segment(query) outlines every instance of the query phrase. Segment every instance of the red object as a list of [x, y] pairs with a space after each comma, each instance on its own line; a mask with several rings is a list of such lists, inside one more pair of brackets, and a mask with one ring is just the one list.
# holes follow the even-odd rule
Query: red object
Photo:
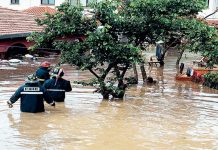
[[43, 67], [48, 67], [46, 68], [50, 67], [50, 63], [46, 61], [45, 61], [43, 62], [42, 62], [40, 66]]
[[188, 75], [179, 75], [175, 77], [176, 80], [181, 81], [191, 81], [192, 78], [187, 76]]

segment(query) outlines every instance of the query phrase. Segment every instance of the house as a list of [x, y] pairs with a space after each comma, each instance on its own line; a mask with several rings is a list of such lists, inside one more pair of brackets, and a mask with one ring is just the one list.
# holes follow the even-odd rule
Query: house
[[[37, 18], [41, 18], [44, 13], [48, 13], [52, 14], [58, 11], [55, 9], [43, 7], [34, 7], [24, 10], [25, 11], [14, 10], [6, 8], [0, 7], [0, 55], [0, 59], [7, 59], [16, 55], [23, 55], [29, 53], [28, 48], [33, 45], [34, 45], [34, 42], [28, 42], [25, 37], [29, 36], [32, 32], [40, 32], [43, 30], [43, 26], [38, 26], [35, 20]], [[73, 37], [58, 38], [55, 40], [76, 40], [74, 39], [83, 40], [84, 36], [71, 36]], [[44, 49], [44, 47], [42, 51], [40, 48], [40, 52], [49, 54], [52, 50]], [[58, 53], [58, 51], [57, 50], [53, 50], [53, 53]]]
[[13, 9], [16, 10], [22, 10], [27, 9], [31, 7], [38, 6], [48, 6], [52, 8], [55, 8], [55, 6], [58, 6], [66, 0], [1, 0], [0, 2], [0, 6], [7, 8]]
[[206, 0], [207, 5], [207, 9], [206, 9], [199, 13], [199, 17], [204, 18], [205, 18], [208, 23], [209, 24], [215, 26], [217, 29], [218, 27], [218, 0]]
[[53, 8], [49, 7], [45, 6], [47, 7], [41, 7], [43, 6], [38, 7], [34, 6], [35, 7], [31, 7], [27, 9], [23, 10], [23, 12], [28, 12], [26, 13], [32, 14], [36, 16], [36, 18], [42, 18], [43, 17], [45, 13], [53, 14], [57, 12], [57, 10]]
[[7, 8], [13, 9], [16, 10], [23, 10], [27, 9], [31, 7], [49, 7], [54, 8], [59, 5], [66, 1], [70, 2], [73, 5], [77, 5], [82, 4], [80, 5], [87, 7], [89, 3], [98, 2], [101, 0], [1, 0], [0, 2], [0, 6]]
[[33, 32], [39, 32], [43, 30], [43, 27], [39, 26], [38, 27], [35, 21], [35, 16], [21, 11], [0, 7], [0, 54], [0, 58], [8, 58], [17, 54], [24, 54], [28, 53], [27, 48], [34, 44], [35, 43], [29, 42], [25, 38]]

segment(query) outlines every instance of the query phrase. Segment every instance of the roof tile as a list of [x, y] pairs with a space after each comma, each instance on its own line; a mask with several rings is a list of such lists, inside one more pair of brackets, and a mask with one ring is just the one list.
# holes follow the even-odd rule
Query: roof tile
[[53, 14], [57, 12], [57, 10], [50, 7], [45, 6], [47, 7], [38, 7], [34, 6], [36, 7], [31, 7], [23, 11], [31, 14], [32, 14], [40, 18], [43, 17], [44, 14], [46, 13]]
[[36, 21], [35, 20], [36, 16], [28, 13], [16, 10], [9, 9], [1, 7], [0, 8], [0, 36], [5, 35], [14, 34], [18, 34], [34, 32], [38, 32], [42, 31], [43, 27], [37, 25]]

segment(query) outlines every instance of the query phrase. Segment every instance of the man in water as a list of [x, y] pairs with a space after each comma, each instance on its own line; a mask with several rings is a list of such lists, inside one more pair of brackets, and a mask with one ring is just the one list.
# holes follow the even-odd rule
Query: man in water
[[44, 61], [44, 63], [43, 61], [38, 69], [37, 68], [36, 74], [37, 78], [38, 78], [41, 85], [43, 85], [44, 81], [48, 80], [50, 77], [50, 73], [49, 75], [50, 69], [50, 63], [46, 61]]
[[24, 85], [20, 86], [17, 90], [7, 102], [9, 108], [12, 108], [14, 103], [20, 98], [21, 99], [20, 106], [20, 110], [23, 112], [30, 112], [32, 113], [43, 112], [45, 111], [44, 106], [44, 100], [49, 104], [52, 106], [55, 106], [55, 102], [54, 101], [49, 95], [45, 88], [39, 84], [39, 82], [37, 78], [34, 74], [32, 74], [28, 76]]
[[156, 49], [156, 55], [157, 59], [160, 63], [160, 66], [163, 66], [164, 64], [164, 55], [162, 53], [163, 45], [162, 47], [161, 42], [157, 42]]
[[43, 86], [46, 88], [50, 95], [54, 100], [54, 101], [59, 102], [64, 102], [65, 96], [65, 92], [68, 92], [72, 90], [72, 88], [70, 83], [71, 82], [62, 78], [64, 76], [64, 72], [62, 68], [59, 67], [55, 67], [51, 75], [52, 77], [52, 78], [46, 81], [45, 82]]

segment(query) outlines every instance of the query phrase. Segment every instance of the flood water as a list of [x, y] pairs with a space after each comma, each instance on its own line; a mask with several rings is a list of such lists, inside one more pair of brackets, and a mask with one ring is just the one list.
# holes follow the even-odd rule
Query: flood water
[[[165, 150], [169, 149], [188, 150], [201, 150], [199, 149], [213, 150], [218, 149], [218, 90], [209, 89], [198, 84], [187, 81], [183, 82], [174, 80], [176, 71], [175, 66], [175, 57], [167, 57], [164, 69], [153, 67], [149, 73], [159, 84], [152, 86], [143, 85], [141, 79], [139, 85], [128, 88], [124, 101], [104, 101], [99, 94], [93, 93], [94, 89], [90, 87], [84, 87], [73, 84], [73, 80], [84, 79], [91, 76], [88, 72], [77, 71], [74, 67], [68, 65], [64, 65], [65, 73], [65, 78], [71, 81], [73, 87], [73, 91], [66, 94], [65, 103], [57, 103], [55, 108], [45, 104], [46, 112], [34, 114], [28, 113], [21, 113], [19, 107], [19, 100], [15, 103], [13, 108], [9, 109], [6, 102], [15, 91], [23, 82], [26, 76], [34, 71], [42, 60], [16, 65], [0, 64], [0, 120], [0, 149], [25, 150], [25, 149], [66, 150], [148, 150]], [[54, 63], [56, 61], [52, 59], [45, 59]], [[182, 60], [188, 62], [192, 58]], [[148, 66], [146, 63], [146, 68], [148, 71]]]

